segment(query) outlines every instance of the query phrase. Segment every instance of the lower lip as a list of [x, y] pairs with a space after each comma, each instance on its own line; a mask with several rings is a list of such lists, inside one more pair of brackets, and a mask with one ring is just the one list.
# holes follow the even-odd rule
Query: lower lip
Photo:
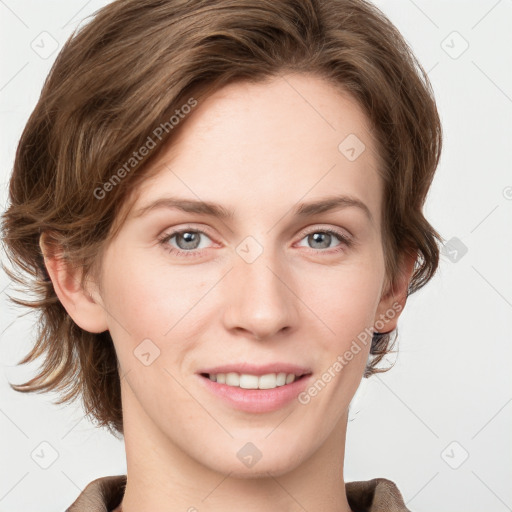
[[254, 413], [263, 413], [278, 410], [293, 401], [307, 386], [312, 374], [303, 377], [291, 383], [271, 389], [262, 390], [256, 389], [246, 389], [220, 384], [201, 375], [198, 376], [208, 390], [230, 405], [242, 411]]

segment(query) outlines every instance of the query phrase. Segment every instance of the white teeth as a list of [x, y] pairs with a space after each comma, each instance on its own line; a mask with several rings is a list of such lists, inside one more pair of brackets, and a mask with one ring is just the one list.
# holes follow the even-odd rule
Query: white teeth
[[278, 386], [277, 378], [277, 374], [267, 374], [259, 377], [258, 382], [258, 388], [261, 389], [272, 389]]
[[226, 380], [225, 384], [230, 386], [234, 386], [239, 387], [240, 382], [240, 378], [239, 374], [232, 372], [226, 374]]
[[254, 375], [242, 374], [239, 378], [239, 387], [243, 388], [244, 389], [258, 389], [259, 385], [259, 377]]
[[278, 374], [272, 373], [259, 376], [248, 374], [239, 374], [235, 372], [230, 372], [225, 374], [221, 373], [217, 374], [209, 374], [208, 376], [211, 381], [225, 384], [229, 386], [238, 387], [245, 389], [272, 389], [289, 384], [295, 381], [296, 377], [294, 373], [287, 374], [283, 372]]
[[277, 386], [282, 386], [286, 384], [286, 373], [280, 373], [278, 374], [277, 375], [276, 382]]

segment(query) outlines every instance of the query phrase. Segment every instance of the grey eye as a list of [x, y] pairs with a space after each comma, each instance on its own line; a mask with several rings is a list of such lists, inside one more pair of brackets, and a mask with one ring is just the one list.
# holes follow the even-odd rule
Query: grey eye
[[179, 249], [186, 250], [190, 250], [197, 249], [200, 243], [202, 233], [194, 231], [184, 231], [176, 234], [172, 238], [176, 238], [176, 244]]

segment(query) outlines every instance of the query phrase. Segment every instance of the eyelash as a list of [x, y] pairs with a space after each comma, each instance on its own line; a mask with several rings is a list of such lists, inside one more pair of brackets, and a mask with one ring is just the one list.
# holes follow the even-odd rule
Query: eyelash
[[[188, 251], [172, 248], [170, 247], [168, 243], [174, 236], [188, 232], [198, 233], [211, 238], [207, 232], [191, 227], [173, 231], [169, 233], [165, 233], [158, 239], [160, 244], [163, 246], [166, 251], [176, 256], [193, 257], [197, 257], [201, 255], [201, 249], [196, 249]], [[326, 233], [336, 237], [342, 242], [339, 247], [334, 250], [323, 250], [309, 249], [313, 251], [333, 254], [341, 252], [346, 248], [350, 248], [353, 244], [352, 240], [342, 233], [329, 228], [321, 229], [316, 228], [305, 233], [300, 240], [314, 233]]]

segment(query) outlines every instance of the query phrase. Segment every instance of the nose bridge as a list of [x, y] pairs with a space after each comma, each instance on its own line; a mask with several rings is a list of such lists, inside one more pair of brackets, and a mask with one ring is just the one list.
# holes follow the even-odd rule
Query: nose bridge
[[[292, 327], [298, 317], [296, 312], [295, 297], [289, 288], [290, 274], [282, 260], [279, 251], [272, 248], [269, 241], [268, 246], [264, 246], [251, 237], [247, 237], [237, 248], [237, 253], [233, 270], [230, 274], [231, 278], [228, 285], [230, 289], [229, 314], [227, 320], [227, 327], [244, 329], [259, 339], [271, 336], [286, 328]], [[267, 242], [272, 237], [267, 237]]]

